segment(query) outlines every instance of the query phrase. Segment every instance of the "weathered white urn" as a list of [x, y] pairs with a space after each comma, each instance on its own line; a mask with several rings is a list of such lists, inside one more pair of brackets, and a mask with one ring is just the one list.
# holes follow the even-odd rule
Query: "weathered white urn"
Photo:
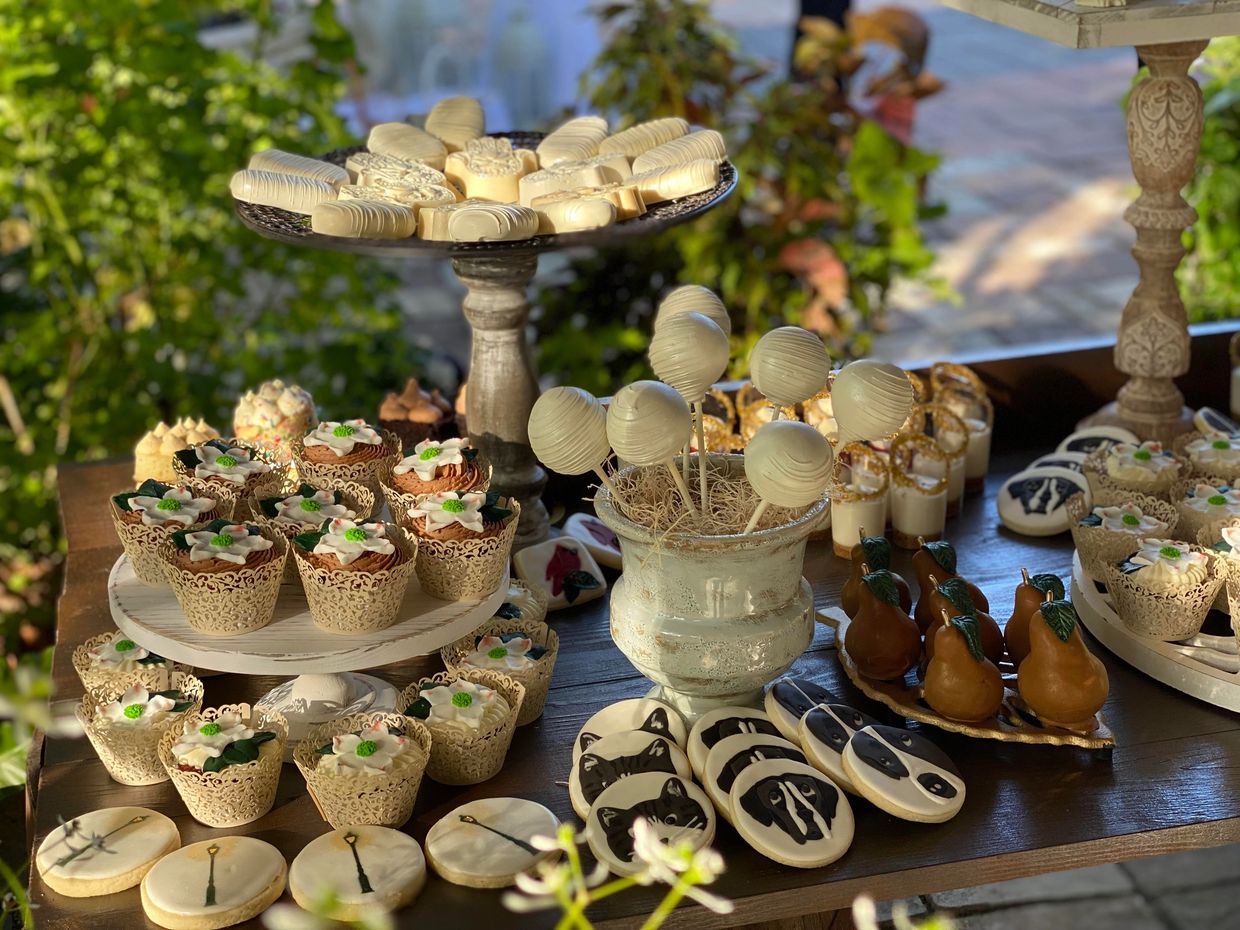
[[[709, 536], [661, 533], [624, 518], [605, 489], [595, 498], [597, 516], [617, 534], [623, 555], [623, 573], [611, 590], [611, 637], [633, 665], [657, 686], [650, 694], [672, 705], [691, 722], [715, 707], [760, 704], [764, 686], [784, 673], [811, 643], [814, 625], [812, 589], [802, 575], [807, 539], [825, 518], [829, 504], [824, 496], [795, 521], [743, 535]], [[738, 477], [744, 474], [743, 456], [711, 454], [711, 466]]]

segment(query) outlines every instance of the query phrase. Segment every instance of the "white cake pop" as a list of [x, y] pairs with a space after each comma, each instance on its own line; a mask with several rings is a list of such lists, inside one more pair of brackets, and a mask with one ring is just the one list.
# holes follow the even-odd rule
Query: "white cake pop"
[[762, 501], [743, 532], [751, 532], [769, 504], [792, 508], [808, 506], [820, 498], [828, 485], [832, 473], [833, 453], [829, 440], [812, 427], [797, 420], [771, 421], [760, 428], [746, 446], [744, 461], [746, 477]]
[[688, 406], [676, 389], [657, 381], [642, 380], [625, 386], [613, 397], [608, 410], [606, 424], [608, 440], [620, 458], [638, 466], [667, 465], [688, 508], [695, 518], [698, 514], [682, 476], [673, 464], [675, 455], [680, 452], [691, 427], [691, 414]]
[[554, 387], [540, 395], [532, 408], [528, 423], [528, 430], [531, 448], [542, 463], [555, 472], [568, 475], [578, 475], [593, 470], [621, 506], [623, 501], [602, 467], [612, 452], [607, 435], [607, 415], [601, 403], [590, 392], [574, 387]]
[[731, 332], [731, 321], [727, 310], [721, 299], [712, 291], [700, 285], [683, 285], [670, 292], [660, 303], [657, 309], [654, 326], [656, 333], [665, 321], [685, 312], [697, 312], [708, 317], [728, 336]]
[[831, 389], [832, 409], [839, 428], [838, 445], [842, 447], [851, 441], [871, 441], [885, 438], [895, 433], [907, 419], [913, 403], [913, 387], [903, 370], [895, 365], [871, 359], [861, 359], [844, 366], [835, 378]]
[[771, 330], [759, 339], [751, 351], [749, 362], [751, 379], [756, 387], [776, 408], [776, 418], [781, 407], [791, 407], [821, 392], [826, 385], [830, 367], [829, 357], [821, 339], [813, 333], [799, 327], [788, 326]]

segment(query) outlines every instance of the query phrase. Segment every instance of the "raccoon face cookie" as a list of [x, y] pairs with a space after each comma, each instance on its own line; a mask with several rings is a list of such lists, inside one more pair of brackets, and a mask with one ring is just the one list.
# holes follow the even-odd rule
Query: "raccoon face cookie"
[[831, 780], [809, 765], [787, 760], [768, 760], [754, 763], [738, 775], [730, 793], [732, 821], [738, 832], [756, 851], [778, 863], [803, 868], [815, 868], [834, 862], [848, 850], [854, 835], [854, 819], [847, 797]]
[[829, 776], [846, 791], [856, 792], [843, 768], [842, 759], [843, 752], [853, 735], [866, 726], [878, 725], [878, 721], [846, 705], [832, 703], [811, 708], [802, 718], [799, 725], [802, 750], [812, 765]]
[[805, 763], [807, 759], [798, 747], [781, 737], [762, 734], [741, 734], [725, 738], [717, 743], [708, 754], [702, 777], [702, 783], [719, 813], [727, 820], [731, 819], [730, 793], [736, 779], [743, 770], [757, 762], [770, 759], [790, 760]]
[[804, 679], [788, 677], [777, 680], [770, 688], [765, 696], [764, 705], [767, 715], [786, 739], [798, 745], [800, 740], [799, 725], [801, 717], [813, 707], [822, 704], [838, 702], [838, 698], [826, 688]]
[[943, 751], [921, 735], [893, 727], [870, 724], [854, 734], [843, 753], [843, 767], [858, 793], [886, 812], [906, 820], [935, 823], [949, 820], [959, 812], [965, 799], [965, 785], [958, 770]]

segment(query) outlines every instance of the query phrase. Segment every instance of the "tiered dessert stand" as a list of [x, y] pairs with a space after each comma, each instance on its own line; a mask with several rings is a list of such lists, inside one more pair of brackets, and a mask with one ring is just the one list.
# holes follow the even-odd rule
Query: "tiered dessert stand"
[[137, 644], [169, 659], [206, 670], [254, 675], [296, 674], [253, 703], [279, 710], [289, 721], [291, 748], [311, 726], [351, 714], [395, 709], [399, 691], [381, 678], [357, 672], [429, 654], [471, 632], [496, 613], [508, 590], [507, 573], [494, 593], [482, 600], [443, 601], [423, 594], [415, 576], [411, 580], [396, 623], [382, 631], [344, 635], [324, 631], [313, 623], [300, 584], [282, 584], [273, 622], [261, 629], [234, 636], [219, 636], [198, 632], [189, 626], [171, 588], [148, 586], [138, 580], [127, 557], [122, 555], [112, 567], [108, 581], [109, 604], [116, 626]]
[[[314, 234], [307, 217], [270, 207], [236, 201], [236, 211], [243, 224], [267, 238], [300, 246], [382, 258], [451, 258], [454, 272], [467, 289], [462, 310], [473, 331], [466, 416], [472, 439], [494, 468], [492, 487], [521, 501], [522, 509], [515, 545], [519, 548], [547, 538], [549, 518], [540, 496], [547, 479], [529, 447], [527, 420], [539, 389], [525, 334], [530, 309], [527, 293], [540, 253], [579, 246], [602, 247], [655, 234], [696, 217], [722, 202], [736, 187], [737, 172], [729, 162], [722, 163], [719, 184], [710, 191], [654, 205], [643, 216], [596, 231], [541, 236], [515, 241], [468, 243], [431, 241], [415, 238], [396, 240], [360, 240]], [[493, 133], [510, 139], [518, 147], [534, 149], [544, 134], [528, 132]], [[321, 157], [341, 165], [362, 146], [333, 151]]]

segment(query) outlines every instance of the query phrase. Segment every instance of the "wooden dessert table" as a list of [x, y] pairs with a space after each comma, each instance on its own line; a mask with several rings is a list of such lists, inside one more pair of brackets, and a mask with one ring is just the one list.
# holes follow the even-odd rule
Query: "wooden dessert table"
[[[830, 915], [864, 891], [880, 901], [1069, 868], [1240, 841], [1240, 717], [1182, 695], [1143, 676], [1093, 643], [1111, 677], [1111, 694], [1103, 712], [1119, 743], [1112, 752], [979, 741], [930, 730], [929, 734], [957, 763], [967, 784], [967, 798], [960, 816], [942, 826], [905, 823], [856, 800], [856, 841], [843, 859], [829, 867], [805, 871], [782, 867], [756, 854], [722, 822], [715, 844], [727, 860], [728, 872], [711, 889], [736, 901], [736, 913], [722, 918], [695, 906], [677, 910], [672, 927], [847, 927], [847, 915]], [[1020, 567], [1070, 577], [1073, 551], [1067, 538], [1019, 538], [998, 526], [992, 497], [997, 484], [1064, 433], [1077, 413], [1114, 388], [1118, 377], [1106, 364], [1107, 346], [978, 366], [1001, 406], [999, 440], [985, 499], [971, 498], [948, 532], [958, 547], [962, 570], [988, 593], [996, 619], [1007, 620]], [[551, 615], [562, 645], [545, 716], [517, 732], [506, 766], [499, 776], [479, 786], [451, 789], [425, 780], [408, 831], [421, 841], [432, 824], [460, 802], [512, 794], [542, 802], [564, 818], [574, 820], [566, 789], [554, 782], [567, 778], [573, 738], [586, 718], [600, 707], [649, 689], [609, 639], [606, 599]], [[145, 805], [174, 817], [187, 843], [226, 833], [245, 833], [270, 841], [291, 860], [310, 839], [326, 831], [295, 767], [285, 766], [275, 809], [252, 825], [222, 832], [193, 822], [170, 784], [126, 788], [111, 781], [86, 740], [55, 739], [36, 747], [31, 759], [30, 838], [36, 844], [64, 818], [105, 806]], [[103, 502], [130, 481], [130, 462], [62, 468], [59, 482], [69, 550], [54, 667], [58, 695], [75, 700], [82, 692], [69, 660], [74, 645], [112, 627], [103, 585], [120, 549]], [[502, 909], [499, 893], [456, 887], [433, 876], [413, 906], [397, 914], [397, 926], [554, 926], [558, 914], [514, 915]], [[136, 889], [97, 899], [69, 899], [50, 892], [32, 875], [32, 899], [40, 928], [148, 927]], [[893, 723], [900, 722], [853, 690], [836, 661], [831, 630], [820, 625], [811, 647], [792, 669]], [[1202, 377], [1184, 387], [1192, 402], [1226, 397], [1226, 331], [1217, 326], [1193, 343]], [[637, 927], [654, 906], [659, 889], [638, 889], [603, 901], [587, 915], [600, 927]], [[837, 604], [846, 569], [824, 542], [811, 544], [805, 569], [819, 605]], [[206, 679], [207, 703], [255, 699], [277, 680], [224, 674]], [[379, 669], [397, 687], [441, 667], [435, 657]], [[908, 572], [908, 556], [898, 554], [895, 569]]]

